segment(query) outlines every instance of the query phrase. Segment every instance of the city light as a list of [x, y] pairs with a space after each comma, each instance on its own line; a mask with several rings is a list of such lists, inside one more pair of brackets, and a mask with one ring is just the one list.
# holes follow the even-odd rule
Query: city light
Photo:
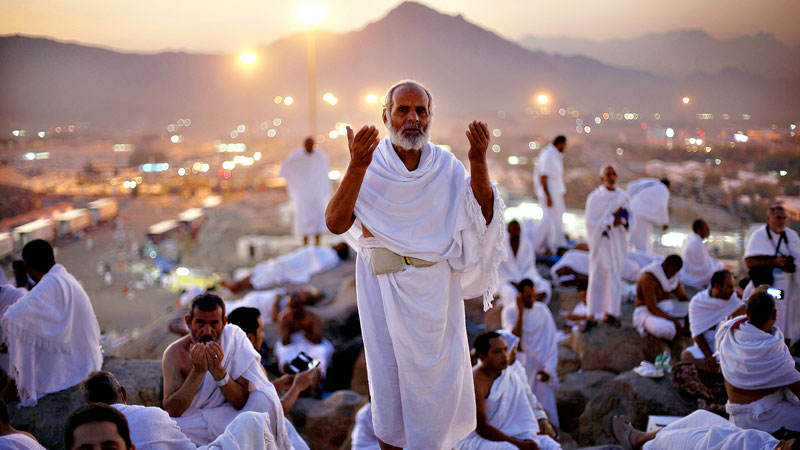
[[374, 104], [376, 103], [378, 99], [377, 95], [373, 94], [369, 94], [365, 97], [365, 101], [370, 104]]
[[544, 105], [548, 103], [549, 99], [547, 95], [545, 94], [539, 94], [537, 97], [537, 101], [539, 104]]
[[685, 104], [689, 104], [691, 100], [689, 97], [683, 97], [682, 101], [684, 105]]
[[255, 53], [251, 52], [245, 52], [240, 55], [239, 59], [241, 64], [246, 65], [254, 65], [257, 60], [257, 56]]
[[330, 170], [328, 176], [329, 179], [333, 181], [340, 179], [342, 175], [340, 171], [338, 170]]
[[279, 104], [283, 102], [283, 97], [281, 96], [275, 96], [273, 100], [275, 104]]
[[298, 21], [303, 25], [309, 28], [313, 28], [319, 26], [324, 20], [326, 13], [325, 8], [321, 3], [310, 1], [302, 3], [298, 6], [296, 12]]
[[253, 154], [253, 158], [255, 161], [259, 161], [262, 157], [262, 156], [261, 152], [256, 152]]
[[519, 163], [519, 158], [516, 156], [509, 156], [507, 159], [507, 161], [509, 165], [518, 165]]
[[283, 103], [288, 106], [292, 104], [294, 100], [291, 96], [288, 96], [283, 99]]
[[667, 128], [666, 133], [666, 137], [670, 138], [674, 137], [675, 133], [673, 129], [671, 128]]
[[339, 100], [336, 96], [331, 93], [327, 93], [323, 95], [323, 100], [333, 106], [337, 104]]

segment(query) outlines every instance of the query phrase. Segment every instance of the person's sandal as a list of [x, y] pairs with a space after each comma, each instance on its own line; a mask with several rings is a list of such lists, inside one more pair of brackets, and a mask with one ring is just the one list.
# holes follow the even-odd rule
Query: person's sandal
[[624, 450], [633, 450], [631, 444], [630, 439], [633, 429], [632, 425], [624, 422], [620, 416], [614, 416], [612, 419], [612, 426], [615, 437]]

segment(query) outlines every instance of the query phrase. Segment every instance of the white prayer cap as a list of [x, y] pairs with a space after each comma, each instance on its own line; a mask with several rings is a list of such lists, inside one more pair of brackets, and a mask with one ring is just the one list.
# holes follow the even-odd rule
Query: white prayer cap
[[511, 352], [518, 343], [520, 338], [509, 331], [504, 329], [500, 329], [495, 331], [502, 336], [508, 345], [509, 352]]

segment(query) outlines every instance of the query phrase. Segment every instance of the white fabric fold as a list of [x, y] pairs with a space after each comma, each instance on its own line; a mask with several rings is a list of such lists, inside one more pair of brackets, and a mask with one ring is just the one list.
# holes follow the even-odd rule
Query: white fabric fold
[[701, 237], [695, 233], [691, 233], [687, 238], [684, 243], [681, 254], [683, 262], [683, 266], [679, 274], [681, 282], [685, 285], [701, 288], [705, 288], [709, 285], [712, 275], [716, 272], [725, 268], [724, 264], [709, 255], [708, 250]]
[[250, 278], [251, 284], [257, 289], [265, 289], [286, 282], [297, 284], [307, 283], [312, 276], [335, 268], [340, 262], [338, 255], [331, 247], [320, 247], [309, 245], [253, 266], [252, 274]]
[[322, 150], [315, 150], [310, 154], [303, 148], [299, 148], [292, 153], [281, 163], [280, 174], [286, 181], [286, 186], [294, 207], [294, 234], [300, 236], [316, 235], [327, 232], [324, 216], [326, 206], [331, 194], [332, 183], [328, 176], [330, 166], [327, 155]]
[[9, 351], [9, 366], [10, 376], [15, 379], [22, 406], [34, 406], [43, 395], [61, 390], [76, 385], [91, 372], [99, 370], [102, 364], [102, 355], [100, 349], [100, 329], [88, 296], [79, 283], [61, 264], [55, 264], [31, 291], [7, 308], [0, 321]]
[[800, 373], [795, 368], [795, 362], [784, 342], [784, 335], [775, 327], [770, 333], [764, 332], [747, 321], [745, 316], [741, 316], [722, 323], [717, 330], [716, 339], [717, 350], [723, 375], [728, 382], [737, 388], [749, 390], [775, 388], [785, 386], [800, 381]]
[[0, 449], [9, 450], [45, 450], [45, 448], [36, 441], [26, 435], [19, 433], [14, 433], [0, 437]]
[[666, 293], [670, 293], [676, 289], [680, 281], [677, 274], [670, 278], [667, 277], [663, 269], [662, 262], [660, 261], [654, 261], [642, 269], [640, 273], [650, 273], [657, 279], [661, 287]]
[[169, 416], [167, 412], [159, 408], [118, 403], [111, 406], [123, 414], [128, 422], [131, 440], [138, 448], [158, 450], [195, 450], [196, 446], [186, 436], [180, 429], [177, 423]]
[[219, 436], [203, 450], [276, 450], [280, 447], [277, 446], [274, 438], [270, 432], [270, 415], [266, 413], [247, 411], [240, 414], [228, 425], [223, 433]]
[[637, 219], [640, 218], [660, 226], [669, 224], [669, 212], [668, 207], [670, 195], [669, 188], [658, 179], [654, 178], [641, 178], [627, 184], [626, 189], [631, 199], [631, 212], [637, 215]]
[[[492, 295], [497, 289], [497, 267], [505, 255], [503, 244], [503, 203], [494, 185], [493, 217], [488, 226], [470, 186], [470, 180], [464, 167], [452, 154], [431, 144], [423, 146], [418, 167], [410, 172], [398, 157], [389, 139], [384, 139], [376, 149], [361, 186], [355, 208], [356, 221], [344, 238], [358, 253], [356, 268], [357, 299], [368, 368], [374, 430], [383, 441], [396, 446], [414, 448], [450, 448], [475, 426], [475, 404], [464, 319], [464, 299], [483, 297], [485, 307], [490, 307]], [[400, 271], [376, 276], [371, 272], [370, 255], [372, 248], [386, 248], [398, 254], [438, 263], [426, 268], [407, 266]], [[374, 237], [364, 237], [362, 232], [365, 227]]]
[[779, 443], [779, 441], [766, 432], [755, 430], [744, 430], [732, 424], [716, 414], [703, 410], [698, 410], [668, 425], [657, 433], [654, 439], [643, 444], [643, 450], [774, 450]]
[[699, 292], [690, 299], [689, 306], [689, 320], [691, 335], [694, 338], [717, 326], [739, 307], [743, 304], [734, 291], [729, 300], [717, 298], [711, 296], [711, 288]]
[[371, 403], [369, 402], [360, 408], [355, 417], [355, 425], [351, 435], [351, 450], [380, 450], [379, 440], [375, 434], [372, 423], [372, 418]]
[[223, 350], [222, 365], [233, 380], [243, 377], [248, 380], [250, 392], [248, 402], [242, 410], [237, 410], [227, 402], [221, 390], [217, 387], [212, 375], [207, 372], [187, 410], [179, 417], [174, 417], [182, 432], [197, 445], [205, 445], [220, 436], [235, 417], [246, 411], [265, 412], [270, 416], [270, 431], [275, 438], [277, 449], [284, 450], [291, 448], [283, 417], [282, 405], [274, 387], [268, 380], [260, 364], [261, 357], [255, 350], [244, 332], [236, 325], [226, 325], [223, 329], [219, 342]]
[[240, 299], [228, 301], [225, 302], [227, 314], [241, 307], [250, 307], [258, 309], [261, 315], [262, 320], [266, 323], [272, 323], [272, 312], [275, 301], [280, 297], [281, 304], [279, 304], [280, 310], [286, 302], [286, 291], [283, 289], [271, 289], [273, 290], [254, 291], [248, 292], [245, 296]]

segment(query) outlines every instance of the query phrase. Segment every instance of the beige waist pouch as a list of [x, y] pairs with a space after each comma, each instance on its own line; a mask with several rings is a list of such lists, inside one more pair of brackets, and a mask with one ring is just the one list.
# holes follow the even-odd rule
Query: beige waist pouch
[[410, 257], [404, 257], [385, 248], [375, 248], [371, 250], [371, 263], [373, 274], [377, 275], [397, 272], [403, 269], [407, 264], [415, 267], [430, 267], [437, 263], [423, 260], [418, 258]]

